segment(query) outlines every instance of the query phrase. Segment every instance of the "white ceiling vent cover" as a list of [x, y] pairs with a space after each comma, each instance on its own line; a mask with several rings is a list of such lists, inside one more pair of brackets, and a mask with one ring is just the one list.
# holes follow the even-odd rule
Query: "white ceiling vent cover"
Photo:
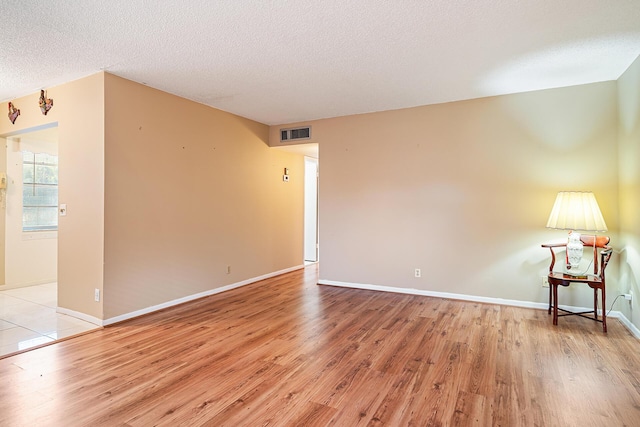
[[284, 129], [280, 129], [281, 135], [281, 142], [287, 142], [305, 140], [309, 140], [311, 137], [311, 128], [309, 125], [308, 127], [304, 127]]

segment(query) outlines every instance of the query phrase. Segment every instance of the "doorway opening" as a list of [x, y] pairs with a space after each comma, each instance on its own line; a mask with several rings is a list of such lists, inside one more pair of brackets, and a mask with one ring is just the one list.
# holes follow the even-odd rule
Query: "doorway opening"
[[4, 227], [1, 240], [3, 264], [0, 289], [4, 290], [53, 283], [57, 283], [58, 230], [58, 128], [54, 125], [43, 129], [31, 130], [7, 137], [4, 149], [4, 170], [6, 174], [6, 185], [2, 192], [1, 214]]
[[302, 143], [285, 145], [272, 148], [293, 153], [304, 157], [304, 198], [303, 203], [304, 207], [303, 220], [303, 247], [302, 249], [303, 261], [305, 265], [318, 263], [320, 255], [319, 252], [319, 147], [318, 143]]

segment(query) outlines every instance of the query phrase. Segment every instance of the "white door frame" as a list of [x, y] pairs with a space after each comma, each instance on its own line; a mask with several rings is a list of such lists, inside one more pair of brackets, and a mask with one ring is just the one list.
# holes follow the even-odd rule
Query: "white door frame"
[[318, 179], [319, 175], [318, 170], [318, 159], [305, 156], [304, 205], [304, 262], [318, 262], [318, 251], [319, 247], [318, 240]]

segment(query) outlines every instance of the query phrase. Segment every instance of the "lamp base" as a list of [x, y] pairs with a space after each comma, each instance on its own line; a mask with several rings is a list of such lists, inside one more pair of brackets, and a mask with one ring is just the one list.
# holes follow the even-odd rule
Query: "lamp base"
[[567, 258], [566, 269], [569, 270], [573, 269], [574, 271], [579, 269], [583, 254], [583, 244], [580, 238], [580, 234], [574, 231], [570, 232], [566, 249], [566, 256]]

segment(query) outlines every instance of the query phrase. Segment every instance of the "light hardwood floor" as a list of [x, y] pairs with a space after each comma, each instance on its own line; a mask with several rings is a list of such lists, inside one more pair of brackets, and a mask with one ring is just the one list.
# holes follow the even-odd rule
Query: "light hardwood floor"
[[456, 425], [503, 426], [640, 426], [640, 344], [616, 319], [611, 319], [608, 335], [602, 332], [601, 325], [578, 317], [562, 318], [556, 328], [545, 311], [407, 295], [318, 286], [315, 266], [115, 325], [73, 339], [0, 360], [0, 426], [146, 426], [157, 425], [264, 426], [384, 425], [395, 426]]

